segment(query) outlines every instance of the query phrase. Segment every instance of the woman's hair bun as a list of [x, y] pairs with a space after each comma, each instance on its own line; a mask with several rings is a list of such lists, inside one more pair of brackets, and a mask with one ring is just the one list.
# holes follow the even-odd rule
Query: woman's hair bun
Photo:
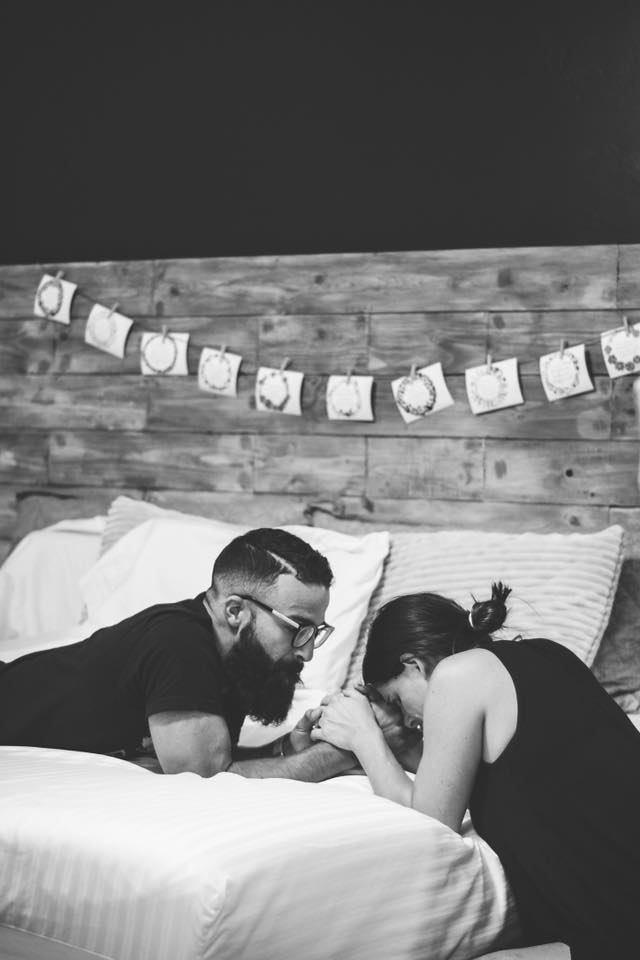
[[512, 590], [500, 581], [492, 583], [491, 594], [491, 599], [483, 602], [475, 601], [469, 615], [469, 623], [475, 632], [486, 634], [490, 634], [502, 627], [507, 617], [506, 601]]

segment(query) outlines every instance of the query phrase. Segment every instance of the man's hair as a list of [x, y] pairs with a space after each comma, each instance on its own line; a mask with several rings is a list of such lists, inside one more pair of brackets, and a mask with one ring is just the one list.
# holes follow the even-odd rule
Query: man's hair
[[273, 585], [282, 574], [289, 574], [306, 584], [315, 584], [329, 588], [334, 577], [327, 559], [302, 539], [284, 530], [273, 528], [258, 528], [236, 537], [221, 551], [214, 564], [212, 575], [212, 586], [214, 590], [249, 591], [257, 584]]

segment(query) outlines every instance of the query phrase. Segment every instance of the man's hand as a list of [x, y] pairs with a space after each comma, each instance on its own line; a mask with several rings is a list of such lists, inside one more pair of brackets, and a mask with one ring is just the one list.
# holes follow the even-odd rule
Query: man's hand
[[321, 714], [321, 708], [313, 708], [306, 711], [285, 740], [285, 753], [289, 754], [294, 753], [298, 753], [313, 745], [314, 741], [311, 739], [310, 732]]

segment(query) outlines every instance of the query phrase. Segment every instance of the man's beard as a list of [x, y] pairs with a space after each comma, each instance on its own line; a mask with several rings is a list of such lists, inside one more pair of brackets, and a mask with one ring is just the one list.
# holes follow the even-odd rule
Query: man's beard
[[302, 661], [274, 661], [258, 640], [253, 622], [242, 629], [236, 641], [223, 661], [227, 680], [245, 713], [265, 725], [281, 723], [288, 714], [303, 665]]

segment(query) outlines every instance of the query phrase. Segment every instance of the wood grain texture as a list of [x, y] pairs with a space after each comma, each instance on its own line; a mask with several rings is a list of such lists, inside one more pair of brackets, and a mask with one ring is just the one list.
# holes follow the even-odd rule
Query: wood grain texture
[[265, 494], [249, 492], [227, 493], [175, 490], [149, 491], [145, 499], [162, 507], [209, 518], [252, 527], [283, 525], [305, 525], [309, 523], [305, 510], [309, 502], [308, 497], [288, 494]]
[[154, 292], [155, 308], [157, 315], [206, 314], [358, 313], [364, 311], [590, 309], [615, 307], [617, 248], [612, 246], [531, 248], [295, 256], [166, 261], [158, 264]]
[[356, 494], [364, 492], [365, 478], [365, 442], [363, 438], [352, 438], [347, 445], [339, 438], [326, 437], [278, 436], [261, 435], [254, 438], [255, 456], [254, 491], [266, 493], [299, 493], [316, 494], [321, 491], [339, 494]]
[[0, 539], [10, 539], [14, 534], [16, 524], [18, 507], [15, 489], [12, 487], [4, 487], [0, 486]]
[[367, 441], [367, 458], [368, 468], [366, 494], [370, 497], [397, 498], [479, 499], [482, 493], [483, 479], [483, 441], [475, 440], [416, 438], [372, 438]]
[[50, 324], [45, 320], [34, 319], [22, 321], [10, 320], [0, 322], [0, 377], [9, 374], [45, 374], [51, 369], [54, 355], [54, 335]]
[[12, 482], [18, 484], [36, 482], [46, 482], [48, 478], [47, 468], [48, 443], [46, 434], [23, 434], [13, 430], [5, 429], [3, 425], [0, 429], [0, 483], [4, 484]]
[[632, 444], [616, 441], [605, 443], [548, 441], [542, 445], [531, 441], [501, 441], [485, 440], [486, 450], [484, 497], [491, 500], [558, 503], [589, 503], [628, 506], [640, 504], [640, 496], [636, 482], [638, 452]]
[[149, 389], [143, 377], [65, 376], [50, 376], [46, 377], [13, 375], [0, 378], [0, 421], [7, 427], [29, 430], [48, 430], [64, 428], [143, 430], [146, 426]]
[[619, 524], [625, 529], [625, 556], [631, 558], [640, 558], [640, 509], [636, 508], [611, 507], [610, 512], [610, 522]]
[[616, 296], [616, 306], [620, 309], [640, 309], [640, 244], [627, 244], [619, 246], [618, 278]]
[[87, 316], [94, 302], [98, 302], [110, 307], [117, 301], [120, 306], [120, 311], [128, 316], [153, 313], [152, 306], [153, 265], [151, 261], [123, 261], [121, 262], [34, 264], [18, 266], [0, 266], [0, 320], [32, 317], [36, 292], [43, 274], [56, 274], [58, 270], [64, 271], [64, 279], [79, 285], [72, 304], [71, 317]]
[[253, 461], [251, 438], [243, 436], [172, 435], [168, 437], [146, 433], [93, 431], [55, 431], [49, 438], [50, 479], [53, 484], [90, 485], [106, 485], [149, 489], [171, 487], [182, 489], [239, 491], [251, 488]]

